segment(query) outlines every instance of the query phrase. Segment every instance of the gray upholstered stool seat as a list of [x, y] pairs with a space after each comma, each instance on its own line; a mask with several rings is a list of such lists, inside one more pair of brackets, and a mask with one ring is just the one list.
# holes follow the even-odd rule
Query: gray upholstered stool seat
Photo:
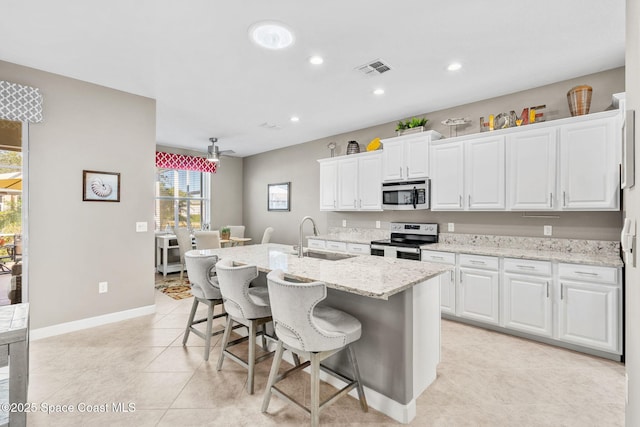
[[[323, 282], [297, 283], [285, 281], [283, 271], [275, 270], [267, 275], [267, 280], [275, 332], [278, 338], [278, 343], [262, 405], [262, 411], [266, 413], [272, 393], [310, 413], [312, 426], [319, 425], [319, 411], [353, 389], [357, 389], [362, 410], [366, 412], [368, 407], [360, 378], [354, 350], [350, 344], [358, 340], [362, 332], [361, 323], [356, 318], [345, 312], [318, 303], [325, 299], [327, 294], [326, 286]], [[291, 374], [310, 366], [311, 381], [310, 410], [279, 389], [275, 384]], [[346, 348], [353, 373], [353, 380], [322, 365], [322, 361]], [[321, 403], [319, 390], [320, 378], [320, 369], [344, 381], [347, 385]], [[278, 374], [285, 347], [296, 355], [309, 359], [301, 365], [294, 356], [296, 365], [282, 374]]]
[[[214, 255], [204, 257], [200, 255], [196, 256], [186, 253], [184, 258], [191, 285], [191, 289], [194, 299], [183, 339], [183, 345], [186, 345], [189, 335], [191, 332], [205, 340], [204, 360], [208, 360], [211, 342], [211, 337], [222, 333], [223, 329], [213, 332], [213, 320], [220, 317], [227, 316], [223, 309], [220, 314], [214, 315], [214, 309], [217, 304], [222, 307], [223, 301], [215, 275], [215, 266], [219, 258]], [[199, 303], [205, 304], [208, 307], [207, 318], [195, 319], [195, 314]], [[204, 333], [193, 326], [205, 322], [206, 322], [206, 330]]]
[[[256, 358], [256, 336], [262, 336], [262, 348], [267, 352], [265, 324], [272, 321], [268, 290], [264, 287], [250, 287], [252, 281], [258, 277], [257, 267], [252, 265], [234, 265], [232, 260], [225, 259], [219, 261], [216, 266], [219, 284], [224, 306], [228, 316], [222, 343], [221, 353], [217, 366], [217, 371], [221, 370], [225, 358], [229, 358], [244, 367], [248, 369], [247, 392], [252, 395], [254, 391], [254, 378], [255, 364], [271, 356], [274, 352], [268, 352]], [[246, 326], [248, 330], [248, 335], [230, 342], [230, 335], [235, 323]], [[248, 340], [248, 356], [246, 360], [231, 352], [229, 348]], [[259, 327], [263, 327], [261, 331], [257, 331]]]

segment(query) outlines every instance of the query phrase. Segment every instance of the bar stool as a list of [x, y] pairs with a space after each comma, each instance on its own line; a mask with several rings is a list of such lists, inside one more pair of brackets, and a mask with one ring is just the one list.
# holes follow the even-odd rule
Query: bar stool
[[[254, 378], [255, 364], [273, 355], [273, 351], [256, 358], [256, 336], [262, 336], [262, 348], [267, 352], [265, 324], [272, 321], [268, 291], [266, 287], [250, 287], [251, 281], [258, 277], [257, 267], [253, 265], [242, 265], [234, 266], [233, 260], [223, 259], [216, 264], [219, 284], [225, 310], [228, 316], [222, 343], [221, 355], [218, 361], [217, 370], [221, 371], [225, 356], [248, 369], [247, 390], [249, 394], [254, 394]], [[235, 340], [229, 341], [231, 331], [234, 327], [234, 322], [246, 326], [248, 330], [248, 335]], [[229, 350], [229, 348], [248, 340], [248, 356], [246, 361]], [[259, 326], [262, 330], [258, 331]]]
[[[184, 257], [187, 271], [191, 284], [191, 289], [194, 299], [183, 340], [183, 345], [186, 345], [190, 331], [205, 340], [204, 360], [207, 361], [209, 357], [211, 337], [220, 334], [223, 330], [212, 332], [212, 324], [214, 319], [227, 316], [223, 309], [221, 314], [214, 315], [214, 307], [219, 304], [222, 308], [223, 301], [216, 279], [212, 276], [215, 272], [215, 266], [219, 258], [214, 255], [209, 256], [193, 255], [186, 253]], [[207, 317], [194, 320], [198, 304], [199, 303], [207, 305], [208, 309]], [[204, 333], [193, 326], [205, 322], [206, 320], [206, 332]]]
[[[280, 270], [275, 270], [267, 275], [267, 280], [275, 332], [279, 338], [262, 405], [262, 413], [267, 411], [272, 393], [301, 408], [311, 415], [311, 426], [316, 427], [319, 423], [319, 411], [356, 387], [363, 412], [369, 411], [360, 377], [356, 357], [351, 344], [360, 338], [362, 329], [360, 321], [345, 312], [326, 306], [317, 304], [328, 296], [324, 282], [296, 283], [284, 281], [284, 273]], [[275, 384], [297, 371], [311, 365], [311, 409], [307, 408], [277, 388]], [[344, 349], [348, 349], [348, 357], [352, 367], [354, 379], [350, 379], [320, 364], [324, 360]], [[320, 377], [320, 369], [348, 383], [346, 386], [321, 403], [319, 393]], [[284, 348], [306, 358], [306, 362], [278, 375]]]

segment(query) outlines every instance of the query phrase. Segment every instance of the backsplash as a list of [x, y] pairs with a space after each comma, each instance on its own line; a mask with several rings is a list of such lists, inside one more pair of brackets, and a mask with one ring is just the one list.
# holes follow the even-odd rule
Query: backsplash
[[327, 231], [328, 235], [337, 240], [350, 241], [367, 241], [387, 239], [390, 237], [390, 233], [388, 225], [383, 229], [351, 227], [329, 227]]
[[620, 242], [612, 241], [571, 239], [538, 238], [532, 237], [502, 236], [489, 235], [468, 234], [439, 233], [439, 243], [456, 245], [493, 247], [545, 251], [566, 252], [592, 254], [618, 254], [620, 249]]

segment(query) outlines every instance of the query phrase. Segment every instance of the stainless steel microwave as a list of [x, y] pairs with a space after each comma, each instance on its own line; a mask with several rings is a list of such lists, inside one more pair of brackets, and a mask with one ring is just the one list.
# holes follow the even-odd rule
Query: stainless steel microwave
[[420, 180], [418, 181], [412, 181], [389, 183], [382, 183], [382, 206], [383, 210], [408, 210], [429, 209], [429, 180]]

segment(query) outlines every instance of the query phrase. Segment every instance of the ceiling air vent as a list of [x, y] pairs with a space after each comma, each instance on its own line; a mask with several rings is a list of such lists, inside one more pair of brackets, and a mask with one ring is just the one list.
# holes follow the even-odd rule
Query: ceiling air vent
[[390, 66], [379, 59], [378, 59], [367, 62], [366, 64], [356, 67], [356, 70], [362, 73], [367, 76], [375, 76], [386, 72], [391, 70]]

